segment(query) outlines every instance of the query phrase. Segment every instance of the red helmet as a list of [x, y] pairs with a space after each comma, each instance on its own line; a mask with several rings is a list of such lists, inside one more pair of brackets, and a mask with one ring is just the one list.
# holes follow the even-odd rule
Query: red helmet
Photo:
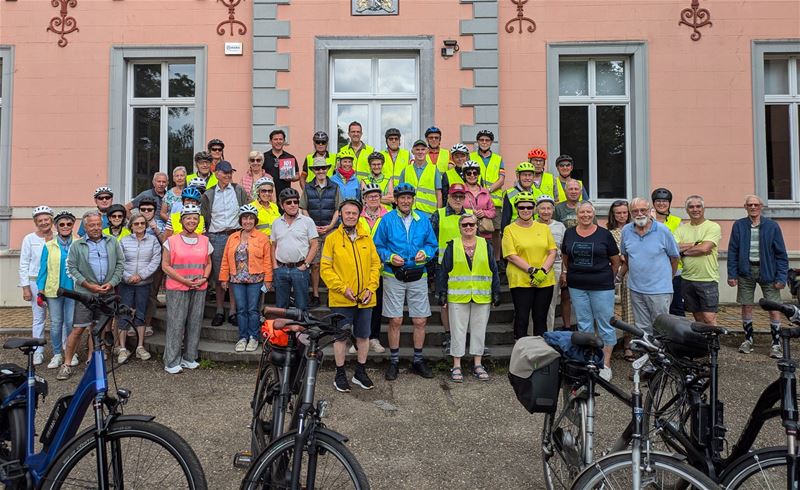
[[539, 158], [546, 160], [547, 159], [547, 155], [546, 151], [540, 148], [532, 148], [528, 153], [528, 159]]

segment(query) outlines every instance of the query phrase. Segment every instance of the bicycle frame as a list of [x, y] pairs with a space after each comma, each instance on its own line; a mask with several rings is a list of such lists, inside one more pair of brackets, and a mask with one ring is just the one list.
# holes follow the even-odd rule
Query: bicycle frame
[[[302, 401], [298, 411], [297, 426], [297, 432], [294, 445], [294, 457], [292, 463], [291, 489], [299, 489], [299, 478], [301, 470], [302, 460], [301, 454], [310, 436], [314, 433], [313, 429], [317, 422], [317, 414], [313, 407], [316, 383], [319, 366], [319, 353], [317, 347], [317, 339], [311, 339], [305, 356], [306, 362], [306, 369], [302, 392]], [[311, 481], [306, 482], [305, 488], [314, 488], [314, 478], [316, 474], [316, 452], [310, 450], [307, 477]]]

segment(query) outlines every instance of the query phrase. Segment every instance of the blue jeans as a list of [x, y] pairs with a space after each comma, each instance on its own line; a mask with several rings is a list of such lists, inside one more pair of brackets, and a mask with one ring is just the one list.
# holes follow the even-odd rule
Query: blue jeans
[[[348, 324], [352, 325], [352, 332], [353, 336], [359, 339], [369, 339], [371, 331], [372, 308], [361, 308], [355, 307], [331, 307], [332, 313], [342, 314], [345, 318], [338, 323], [340, 327]], [[347, 339], [337, 339], [342, 341]]]
[[306, 310], [308, 305], [308, 297], [310, 274], [308, 270], [301, 271], [293, 267], [280, 266], [273, 271], [274, 286], [276, 293], [276, 307], [281, 308], [287, 308], [289, 305], [289, 296], [293, 291], [295, 299], [295, 306], [299, 309]]
[[259, 338], [260, 315], [258, 310], [262, 283], [230, 283], [230, 287], [234, 296], [236, 303], [236, 311], [238, 323], [239, 335], [239, 339]]
[[72, 331], [74, 311], [75, 304], [74, 300], [62, 297], [55, 298], [47, 298], [47, 304], [50, 312], [51, 338], [54, 354], [62, 354], [62, 344], [64, 344]]
[[148, 306], [151, 284], [149, 283], [143, 285], [135, 284], [130, 284], [120, 283], [119, 290], [121, 303], [135, 309], [135, 313], [133, 321], [135, 327], [143, 326], [146, 313]]
[[613, 346], [617, 342], [615, 330], [608, 321], [614, 316], [615, 295], [613, 290], [586, 290], [569, 288], [569, 293], [575, 313], [579, 331], [595, 334], [595, 323], [597, 327], [597, 335], [602, 339], [606, 346]]

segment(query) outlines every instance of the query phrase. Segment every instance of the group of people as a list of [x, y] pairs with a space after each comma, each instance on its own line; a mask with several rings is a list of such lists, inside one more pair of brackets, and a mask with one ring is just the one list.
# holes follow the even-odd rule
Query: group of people
[[[20, 263], [20, 283], [25, 301], [32, 301], [35, 336], [43, 336], [46, 303], [49, 310], [54, 355], [48, 367], [59, 369], [58, 379], [68, 379], [79, 360], [75, 354], [83, 328], [96, 321], [85, 307], [55, 294], [59, 286], [98, 295], [116, 292], [136, 312], [131, 331], [120, 325], [114, 354], [121, 363], [129, 358], [127, 336], [137, 337], [135, 357], [149, 359], [144, 342], [164, 282], [167, 313], [164, 368], [172, 374], [197, 367], [199, 335], [207, 296], [215, 294], [214, 327], [227, 322], [238, 327], [237, 353], [258, 349], [262, 293], [274, 289], [277, 307], [320, 307], [320, 281], [328, 288], [328, 307], [344, 316], [356, 339], [349, 351], [357, 355], [353, 378], [346, 375], [347, 338], [335, 341], [336, 389], [346, 393], [353, 383], [367, 390], [374, 386], [364, 368], [369, 351], [385, 352], [380, 340], [382, 317], [388, 318], [389, 363], [384, 378], [394, 381], [399, 375], [400, 331], [406, 306], [413, 325], [412, 371], [426, 378], [434, 376], [422, 354], [432, 297], [441, 307], [441, 318], [446, 331], [445, 349], [452, 358], [451, 381], [463, 382], [462, 358], [468, 353], [474, 360], [471, 373], [478, 381], [490, 378], [482, 363], [490, 308], [501, 304], [500, 275], [506, 275], [514, 307], [514, 339], [528, 335], [531, 321], [534, 336], [553, 328], [559, 304], [563, 327], [571, 328], [573, 315], [579, 330], [598, 332], [605, 342], [606, 364], [600, 376], [611, 379], [610, 355], [617, 338], [608, 322], [614, 313], [616, 288], [620, 293], [625, 318], [648, 330], [658, 313], [691, 311], [698, 320], [714, 323], [718, 300], [717, 252], [721, 227], [704, 218], [704, 202], [698, 195], [686, 198], [687, 223], [670, 214], [671, 193], [661, 187], [648, 199], [613, 202], [605, 228], [597, 225], [595, 209], [582, 182], [572, 177], [573, 159], [565, 154], [555, 159], [557, 174], [547, 173], [547, 151], [535, 147], [515, 169], [516, 183], [505, 190], [505, 160], [491, 149], [495, 136], [488, 130], [478, 131], [475, 151], [460, 143], [444, 150], [441, 130], [433, 126], [407, 150], [400, 147], [401, 131], [391, 127], [385, 133], [386, 148], [379, 151], [363, 142], [362, 125], [354, 121], [348, 127], [349, 142], [334, 155], [328, 151], [329, 136], [321, 130], [313, 135], [314, 150], [300, 162], [284, 149], [286, 134], [281, 130], [271, 131], [269, 152], [252, 151], [239, 183], [233, 183], [235, 169], [224, 157], [224, 143], [216, 138], [194, 156], [194, 174], [179, 166], [172, 171], [173, 188], [164, 173], [155, 173], [151, 187], [126, 204], [113, 204], [113, 190], [102, 186], [93, 193], [97, 209], [83, 215], [77, 237], [72, 237], [76, 218], [66, 210], [56, 214], [45, 205], [33, 210], [36, 231], [24, 238]], [[728, 259], [730, 284], [738, 286], [746, 339], [741, 351], [752, 351], [752, 302], [755, 282], [772, 299], [785, 284], [788, 261], [779, 226], [760, 215], [762, 203], [756, 196], [747, 196], [748, 223], [735, 224]], [[773, 317], [774, 342], [780, 319]], [[43, 362], [41, 349], [33, 360]], [[231, 307], [225, 315], [226, 293]]]

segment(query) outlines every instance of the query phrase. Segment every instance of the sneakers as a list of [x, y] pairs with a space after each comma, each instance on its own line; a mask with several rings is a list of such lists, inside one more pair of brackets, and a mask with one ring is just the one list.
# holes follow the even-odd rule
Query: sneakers
[[430, 368], [424, 360], [412, 363], [412, 371], [424, 378], [429, 379], [434, 377], [432, 370]]
[[783, 352], [781, 347], [780, 344], [773, 344], [770, 351], [770, 357], [772, 358], [779, 359], [783, 357]]
[[224, 323], [225, 319], [225, 317], [223, 313], [216, 313], [212, 319], [211, 325], [214, 326], [220, 326]]
[[167, 373], [172, 374], [178, 374], [182, 372], [183, 368], [179, 365], [172, 367], [166, 367], [164, 368]]
[[739, 350], [740, 353], [748, 354], [752, 352], [753, 350], [753, 345], [752, 341], [748, 340], [745, 340], [740, 346], [738, 350]]
[[370, 339], [369, 342], [369, 347], [371, 351], [378, 353], [384, 353], [386, 349], [382, 346], [379, 339]]
[[63, 363], [63, 358], [62, 354], [55, 354], [47, 366], [47, 369], [56, 369], [60, 367]]
[[80, 362], [77, 354], [74, 354], [71, 363], [70, 361], [70, 366], [73, 367], [78, 366]]
[[351, 345], [348, 350], [348, 353], [351, 354], [357, 354], [357, 349], [355, 345]]
[[120, 365], [121, 364], [125, 363], [128, 359], [130, 355], [130, 351], [124, 348], [120, 348], [118, 354], [117, 361]]
[[385, 372], [385, 379], [388, 381], [393, 381], [397, 379], [399, 372], [399, 368], [398, 364], [390, 363], [389, 366]]
[[59, 369], [59, 370], [56, 377], [57, 380], [65, 380], [69, 379], [72, 374], [72, 369], [71, 367], [66, 365], [62, 365]]
[[140, 346], [136, 348], [135, 354], [138, 359], [143, 360], [145, 361], [150, 359], [151, 357], [150, 353], [142, 346]]
[[308, 307], [309, 306], [311, 308], [320, 307], [321, 303], [320, 297], [318, 296], [313, 296], [313, 294], [310, 298]]
[[200, 364], [198, 362], [194, 361], [189, 361], [185, 359], [181, 359], [180, 363], [180, 367], [183, 368], [192, 370], [198, 368]]
[[234, 348], [235, 352], [244, 352], [247, 346], [247, 340], [243, 338], [236, 343]]
[[359, 364], [356, 368], [354, 375], [350, 381], [366, 390], [374, 389], [374, 384], [368, 376], [364, 367]]
[[35, 352], [33, 358], [34, 365], [39, 365], [43, 364], [44, 359], [44, 355], [40, 352]]
[[345, 393], [349, 393], [351, 390], [350, 386], [348, 382], [345, 370], [337, 368], [335, 378], [333, 384], [337, 391]]
[[609, 367], [603, 367], [599, 372], [599, 376], [606, 381], [610, 381], [611, 380], [613, 376], [613, 372], [611, 368]]
[[248, 341], [246, 345], [245, 351], [250, 352], [251, 352], [255, 351], [258, 347], [258, 341], [254, 338], [251, 337]]

